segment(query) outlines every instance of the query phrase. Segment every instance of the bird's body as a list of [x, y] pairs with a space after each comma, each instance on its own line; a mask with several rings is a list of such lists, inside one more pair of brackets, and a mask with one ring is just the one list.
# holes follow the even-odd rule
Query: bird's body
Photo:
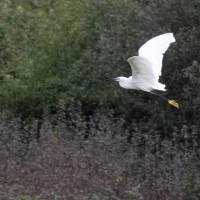
[[131, 75], [129, 78], [123, 77], [118, 77], [114, 79], [117, 81], [119, 81], [119, 85], [124, 88], [127, 89], [133, 89], [146, 91], [148, 92], [152, 90], [152, 88], [148, 81], [149, 80], [142, 79], [137, 77], [133, 78]]
[[[139, 50], [139, 54], [140, 55], [131, 57], [127, 60], [131, 67], [132, 71], [132, 75], [128, 78], [124, 77], [118, 77], [113, 80], [118, 81], [120, 86], [126, 89], [132, 89], [141, 90], [152, 93], [157, 94], [159, 93], [154, 92], [154, 90], [166, 91], [165, 86], [165, 85], [159, 82], [159, 76], [161, 76], [162, 65], [163, 55], [166, 51], [171, 43], [175, 42], [175, 37], [174, 39], [173, 33], [167, 33], [153, 38], [144, 44]], [[178, 104], [173, 100], [167, 100], [172, 106], [178, 107]], [[170, 101], [173, 101], [177, 104], [174, 104]], [[166, 100], [166, 98], [159, 94], [162, 97]]]

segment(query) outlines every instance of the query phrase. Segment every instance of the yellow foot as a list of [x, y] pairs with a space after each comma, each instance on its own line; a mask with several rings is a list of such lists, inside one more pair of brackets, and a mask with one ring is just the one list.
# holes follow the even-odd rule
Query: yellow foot
[[174, 100], [168, 100], [168, 103], [173, 106], [177, 108], [178, 110], [179, 108], [179, 104]]

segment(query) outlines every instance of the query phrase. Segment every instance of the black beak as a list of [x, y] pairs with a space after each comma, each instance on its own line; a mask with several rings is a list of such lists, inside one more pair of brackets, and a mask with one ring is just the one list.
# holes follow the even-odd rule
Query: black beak
[[111, 81], [119, 81], [119, 78], [110, 78]]
[[117, 81], [117, 78], [104, 78], [105, 81]]

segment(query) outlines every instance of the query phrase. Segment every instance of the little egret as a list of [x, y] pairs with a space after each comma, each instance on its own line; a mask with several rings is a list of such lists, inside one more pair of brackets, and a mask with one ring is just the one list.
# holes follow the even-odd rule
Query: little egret
[[139, 50], [139, 56], [135, 56], [131, 57], [127, 60], [131, 67], [132, 71], [132, 75], [128, 78], [124, 77], [120, 77], [114, 78], [112, 79], [118, 82], [120, 86], [126, 89], [132, 89], [141, 90], [152, 93], [159, 96], [173, 106], [177, 108], [179, 108], [179, 104], [174, 100], [170, 100], [166, 98], [155, 90], [166, 91], [165, 86], [165, 85], [159, 82], [159, 76], [161, 76], [161, 72], [162, 66], [163, 55], [166, 51], [171, 43], [175, 42], [175, 37], [174, 39], [173, 33], [166, 33], [153, 38], [145, 43]]

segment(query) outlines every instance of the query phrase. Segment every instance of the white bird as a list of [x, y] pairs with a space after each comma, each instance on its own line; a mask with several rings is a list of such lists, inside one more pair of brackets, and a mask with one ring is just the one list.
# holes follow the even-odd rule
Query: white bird
[[113, 79], [113, 80], [118, 81], [120, 86], [126, 89], [132, 89], [141, 90], [155, 94], [161, 97], [170, 104], [177, 108], [179, 108], [179, 104], [174, 100], [169, 100], [159, 93], [154, 90], [157, 90], [166, 91], [165, 86], [165, 85], [159, 82], [159, 76], [161, 76], [161, 72], [162, 66], [163, 55], [166, 51], [171, 43], [175, 42], [175, 37], [174, 39], [173, 33], [166, 33], [153, 38], [146, 42], [139, 50], [139, 56], [135, 56], [131, 57], [127, 60], [130, 65], [132, 70], [132, 74], [133, 75], [128, 78], [124, 77], [121, 76]]

